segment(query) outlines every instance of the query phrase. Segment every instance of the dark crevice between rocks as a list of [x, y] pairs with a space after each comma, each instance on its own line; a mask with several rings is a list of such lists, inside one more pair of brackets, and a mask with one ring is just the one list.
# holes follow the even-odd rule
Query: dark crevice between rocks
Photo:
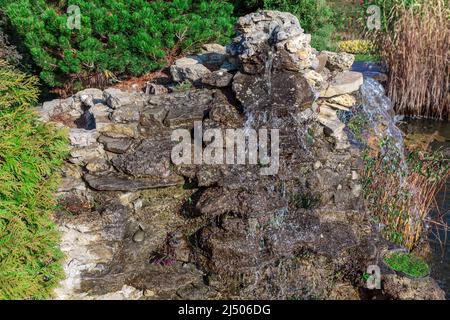
[[180, 214], [186, 219], [193, 219], [198, 217], [202, 215], [199, 211], [197, 207], [197, 204], [203, 194], [207, 189], [202, 187], [203, 188], [200, 188], [189, 197], [186, 202], [185, 201], [181, 207], [180, 212]]
[[204, 227], [198, 230], [189, 236], [188, 235], [188, 240], [191, 250], [192, 262], [198, 270], [202, 270], [205, 274], [205, 278], [209, 284], [209, 278], [215, 274], [212, 271], [207, 269], [201, 262], [205, 260], [207, 261], [211, 260], [212, 256], [211, 250], [208, 251], [202, 244], [204, 239], [201, 234]]
[[74, 122], [77, 127], [78, 128], [88, 130], [92, 130], [96, 129], [96, 120], [93, 114], [89, 111], [89, 107], [87, 106], [82, 106], [83, 114], [77, 119]]
[[240, 114], [243, 114], [244, 112], [244, 107], [240, 101], [236, 98], [236, 95], [230, 86], [225, 88], [220, 88], [220, 90], [226, 98], [228, 103], [233, 106], [238, 110]]

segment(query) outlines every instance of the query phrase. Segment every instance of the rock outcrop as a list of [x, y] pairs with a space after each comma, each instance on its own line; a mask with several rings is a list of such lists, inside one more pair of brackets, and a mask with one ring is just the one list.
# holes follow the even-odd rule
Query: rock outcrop
[[[177, 61], [171, 69], [174, 82], [190, 80], [198, 87], [183, 91], [157, 94], [129, 93], [115, 89], [83, 91], [70, 98], [47, 102], [39, 109], [42, 119], [70, 129], [71, 155], [64, 169], [57, 218], [62, 235], [62, 248], [68, 257], [65, 266], [67, 278], [56, 292], [59, 298], [118, 298], [133, 299], [180, 298], [190, 299], [243, 298], [274, 299], [278, 298], [321, 299], [345, 297], [358, 298], [358, 288], [362, 286], [361, 276], [369, 264], [377, 264], [378, 252], [387, 246], [365, 212], [358, 173], [361, 169], [360, 151], [348, 138], [336, 110], [348, 110], [361, 101], [359, 89], [363, 77], [349, 71], [349, 56], [337, 57], [333, 54], [328, 63], [320, 60], [326, 53], [320, 54], [310, 47], [310, 36], [304, 33], [294, 15], [272, 11], [263, 11], [240, 18], [236, 26], [237, 36], [226, 50], [218, 45], [206, 45], [202, 54]], [[197, 125], [223, 133], [228, 129], [276, 129], [279, 133], [279, 168], [274, 174], [261, 175], [267, 163], [219, 164], [174, 164], [170, 154], [179, 141], [172, 141], [171, 135], [175, 129], [193, 130]], [[204, 141], [205, 146], [215, 141]]]

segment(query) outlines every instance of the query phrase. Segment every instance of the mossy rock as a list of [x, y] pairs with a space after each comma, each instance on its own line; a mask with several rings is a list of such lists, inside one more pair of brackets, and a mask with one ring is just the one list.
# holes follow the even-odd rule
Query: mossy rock
[[384, 263], [391, 269], [403, 275], [413, 279], [426, 278], [430, 273], [430, 269], [427, 263], [423, 260], [412, 253], [403, 252], [399, 251], [391, 251], [385, 255], [384, 259]]

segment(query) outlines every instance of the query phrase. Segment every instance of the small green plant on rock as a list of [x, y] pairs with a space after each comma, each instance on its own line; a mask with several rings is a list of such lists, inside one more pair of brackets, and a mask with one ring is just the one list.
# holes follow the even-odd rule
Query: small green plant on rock
[[385, 263], [391, 268], [396, 271], [401, 272], [411, 277], [418, 278], [426, 276], [429, 274], [429, 267], [426, 262], [421, 259], [412, 253], [395, 252], [387, 255], [384, 259]]
[[351, 118], [349, 122], [348, 121], [347, 126], [349, 129], [354, 135], [357, 140], [361, 141], [362, 139], [362, 131], [365, 126], [368, 122], [367, 116], [362, 112], [358, 112], [355, 116]]
[[361, 277], [361, 280], [365, 283], [368, 281], [371, 276], [371, 274], [367, 272], [364, 272]]
[[172, 89], [172, 91], [177, 92], [187, 91], [193, 87], [193, 85], [190, 81], [186, 80], [182, 82], [175, 85]]

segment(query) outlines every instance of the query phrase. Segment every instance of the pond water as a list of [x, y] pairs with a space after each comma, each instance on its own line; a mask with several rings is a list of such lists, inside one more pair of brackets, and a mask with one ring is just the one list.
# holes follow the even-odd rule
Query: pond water
[[[430, 232], [429, 239], [433, 252], [429, 262], [431, 269], [431, 275], [439, 284], [441, 288], [445, 290], [447, 299], [450, 299], [450, 231], [443, 228], [438, 228], [434, 227], [432, 232]], [[441, 141], [434, 141], [431, 146], [433, 150], [441, 149], [449, 160], [450, 156], [450, 122], [421, 119], [405, 119], [404, 124], [400, 127], [408, 134], [432, 134], [437, 132]], [[448, 179], [445, 185], [436, 198], [438, 206], [431, 212], [431, 216], [435, 217], [439, 214], [444, 215], [443, 221], [450, 227], [450, 179]]]

